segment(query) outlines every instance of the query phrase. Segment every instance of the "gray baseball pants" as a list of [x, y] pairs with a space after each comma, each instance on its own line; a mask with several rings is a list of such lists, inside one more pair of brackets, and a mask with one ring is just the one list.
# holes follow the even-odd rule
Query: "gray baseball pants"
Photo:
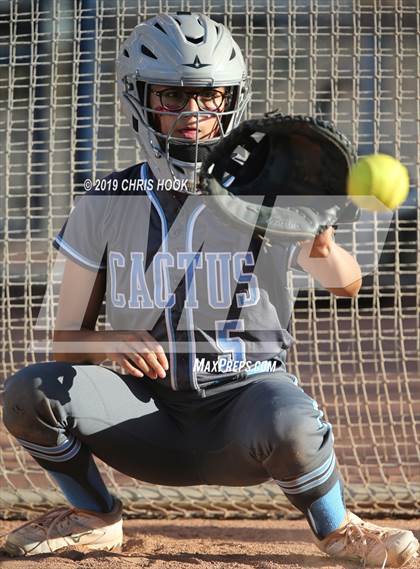
[[152, 483], [176, 486], [206, 484], [241, 486], [258, 484], [273, 478], [278, 481], [292, 503], [305, 512], [309, 505], [337, 482], [338, 477], [333, 450], [333, 438], [330, 425], [324, 421], [314, 401], [297, 386], [296, 378], [284, 371], [255, 375], [255, 382], [200, 399], [194, 394], [171, 391], [158, 384], [159, 380], [140, 379], [118, 374], [102, 366], [50, 362], [29, 366], [7, 380], [4, 397], [4, 424], [14, 436], [33, 444], [54, 447], [67, 437], [71, 436], [87, 446], [93, 454], [117, 470], [133, 478]]

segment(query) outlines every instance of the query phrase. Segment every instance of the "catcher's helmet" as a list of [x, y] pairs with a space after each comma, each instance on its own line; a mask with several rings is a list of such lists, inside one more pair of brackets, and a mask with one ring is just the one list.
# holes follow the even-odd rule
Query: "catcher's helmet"
[[[196, 191], [196, 179], [203, 159], [209, 151], [225, 134], [238, 125], [249, 100], [249, 84], [245, 63], [239, 47], [228, 30], [222, 25], [199, 13], [177, 13], [173, 15], [160, 14], [138, 25], [122, 45], [117, 62], [117, 71], [119, 90], [123, 105], [123, 109], [136, 136], [143, 148], [153, 173], [157, 179], [188, 179], [190, 191]], [[213, 87], [226, 87], [229, 92], [230, 105], [221, 112], [213, 112], [219, 124], [219, 136], [208, 140], [189, 140], [176, 138], [170, 134], [162, 135], [156, 126], [156, 117], [167, 111], [151, 109], [149, 105], [150, 84], [174, 86]], [[201, 115], [209, 116], [209, 111], [182, 112], [182, 116], [192, 114], [199, 119]]]

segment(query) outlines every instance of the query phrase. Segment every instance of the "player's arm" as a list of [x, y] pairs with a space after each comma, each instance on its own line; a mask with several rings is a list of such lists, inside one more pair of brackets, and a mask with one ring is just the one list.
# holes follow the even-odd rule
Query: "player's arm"
[[353, 297], [357, 296], [362, 284], [362, 276], [360, 267], [356, 259], [349, 253], [334, 242], [333, 237], [333, 228], [329, 228], [313, 240], [305, 241], [300, 244], [300, 251], [296, 259], [299, 266], [314, 277], [321, 285], [332, 293], [338, 296]]
[[[55, 360], [76, 363], [93, 364], [102, 362], [107, 354], [87, 351], [90, 342], [99, 339], [95, 329], [96, 323], [105, 294], [106, 276], [105, 271], [93, 272], [66, 258], [60, 290], [57, 313], [53, 338], [53, 356]], [[83, 347], [82, 351], [77, 351], [77, 347]]]
[[[168, 364], [163, 348], [145, 331], [138, 332], [99, 331], [95, 330], [96, 324], [105, 294], [106, 286], [106, 275], [105, 271], [94, 272], [85, 268], [66, 258], [64, 272], [60, 290], [56, 322], [53, 339], [53, 356], [55, 360], [83, 364], [98, 364], [107, 359], [119, 363], [124, 370], [138, 378], [147, 375], [152, 379], [165, 377]], [[92, 351], [88, 348], [92, 344]]]

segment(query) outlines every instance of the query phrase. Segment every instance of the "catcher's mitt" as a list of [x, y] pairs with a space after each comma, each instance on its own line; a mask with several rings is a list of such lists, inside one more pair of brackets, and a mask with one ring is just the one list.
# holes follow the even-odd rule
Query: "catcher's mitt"
[[200, 184], [203, 194], [213, 196], [209, 204], [228, 222], [244, 229], [252, 227], [258, 235], [275, 240], [285, 240], [298, 241], [312, 238], [329, 226], [335, 225], [340, 221], [352, 221], [358, 218], [358, 210], [346, 197], [346, 181], [349, 170], [357, 156], [351, 144], [331, 123], [308, 116], [290, 116], [275, 112], [267, 114], [264, 118], [245, 121], [221, 141], [203, 163], [200, 175]]

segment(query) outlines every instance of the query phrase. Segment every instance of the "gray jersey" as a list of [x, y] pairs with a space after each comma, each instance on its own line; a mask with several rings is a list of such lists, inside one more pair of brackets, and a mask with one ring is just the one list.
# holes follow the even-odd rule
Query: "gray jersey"
[[[159, 188], [144, 163], [110, 175], [79, 200], [54, 243], [60, 251], [89, 270], [107, 272], [107, 320], [113, 330], [147, 330], [164, 346], [171, 367], [164, 383], [174, 390], [197, 390], [215, 383], [227, 384], [246, 380], [259, 371], [273, 370], [284, 361], [285, 352], [293, 340], [287, 330], [292, 306], [287, 284], [287, 273], [294, 248], [287, 244], [267, 246], [252, 236], [232, 229], [219, 219], [203, 196], [184, 194]], [[271, 362], [269, 368], [261, 362]]]

